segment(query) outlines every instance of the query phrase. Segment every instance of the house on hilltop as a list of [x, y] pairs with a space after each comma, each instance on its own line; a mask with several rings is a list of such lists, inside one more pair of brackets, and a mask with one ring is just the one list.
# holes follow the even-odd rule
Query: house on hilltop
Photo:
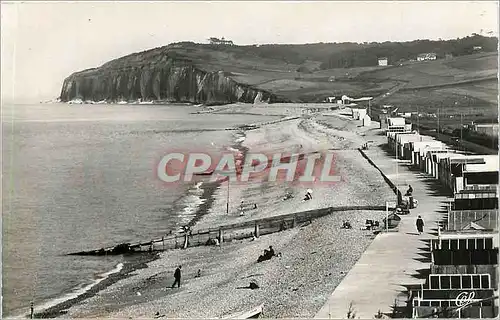
[[436, 60], [437, 58], [437, 57], [436, 53], [422, 53], [417, 56], [417, 61], [423, 61]]
[[223, 37], [220, 39], [213, 37], [212, 37], [208, 39], [210, 43], [210, 44], [215, 45], [230, 45], [230, 46], [234, 45], [233, 41], [229, 40], [227, 40]]
[[382, 57], [378, 58], [378, 66], [388, 66], [388, 58], [386, 57]]

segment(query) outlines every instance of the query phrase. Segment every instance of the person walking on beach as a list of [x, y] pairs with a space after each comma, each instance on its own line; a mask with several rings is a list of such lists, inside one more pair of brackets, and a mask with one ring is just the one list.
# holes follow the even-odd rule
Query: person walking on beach
[[419, 215], [416, 221], [416, 226], [419, 233], [420, 234], [424, 233], [423, 232], [424, 223], [423, 220], [420, 215]]
[[180, 288], [181, 272], [181, 270], [182, 266], [178, 266], [175, 271], [174, 274], [174, 278], [175, 280], [173, 284], [172, 283], [172, 288], [174, 288], [177, 283], [178, 288]]

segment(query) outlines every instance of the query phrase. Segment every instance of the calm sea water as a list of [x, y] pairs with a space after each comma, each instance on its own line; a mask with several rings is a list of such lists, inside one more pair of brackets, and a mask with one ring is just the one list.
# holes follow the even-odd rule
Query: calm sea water
[[270, 120], [272, 117], [240, 115], [191, 115], [197, 107], [141, 105], [86, 105], [40, 104], [36, 105], [7, 105], [2, 107], [3, 143], [2, 147], [3, 191], [3, 313], [9, 315], [28, 312], [30, 300], [37, 306], [52, 302], [93, 283], [122, 262], [123, 257], [87, 257], [67, 256], [66, 253], [98, 248], [123, 242], [152, 239], [187, 223], [194, 217], [201, 193], [194, 183], [166, 187], [156, 178], [156, 162], [169, 150], [221, 150], [234, 142], [234, 131], [215, 131], [207, 130]]

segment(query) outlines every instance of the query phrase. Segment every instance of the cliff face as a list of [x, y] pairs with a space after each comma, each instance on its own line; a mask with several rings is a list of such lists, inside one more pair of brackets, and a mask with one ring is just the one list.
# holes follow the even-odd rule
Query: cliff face
[[73, 74], [64, 80], [60, 98], [62, 102], [78, 98], [84, 100], [103, 101], [135, 101], [140, 99], [144, 101], [159, 100], [169, 102], [185, 102], [211, 104], [221, 104], [237, 102], [243, 102], [252, 103], [256, 101], [267, 102], [277, 102], [278, 98], [273, 94], [263, 90], [256, 89], [248, 85], [239, 83], [233, 80], [222, 71], [214, 72], [204, 71], [189, 60], [177, 57], [171, 52], [152, 52], [135, 54], [109, 62], [98, 68], [86, 70]]

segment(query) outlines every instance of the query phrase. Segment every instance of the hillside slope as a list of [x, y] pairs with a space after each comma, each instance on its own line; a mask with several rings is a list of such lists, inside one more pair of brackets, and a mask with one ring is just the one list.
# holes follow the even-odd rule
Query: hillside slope
[[382, 44], [315, 44], [293, 45], [233, 46], [206, 45], [184, 42], [129, 55], [109, 62], [100, 67], [75, 73], [65, 79], [60, 98], [65, 101], [77, 98], [99, 101], [149, 100], [214, 104], [261, 101], [272, 102], [278, 101], [313, 102], [323, 101], [328, 96], [350, 95], [354, 96], [367, 95], [383, 97], [383, 103], [430, 106], [434, 103], [448, 104], [453, 103], [452, 107], [477, 105], [490, 107], [496, 103], [496, 94], [492, 84], [497, 83], [497, 52], [459, 56], [451, 59], [440, 59], [430, 62], [407, 62], [387, 67], [370, 66], [347, 68], [321, 69], [321, 65], [335, 54], [358, 51], [364, 52]]
[[170, 102], [185, 102], [213, 104], [240, 102], [253, 102], [257, 99], [268, 102], [289, 101], [286, 97], [281, 96], [255, 85], [261, 82], [276, 78], [286, 78], [302, 65], [319, 65], [320, 61], [309, 60], [301, 51], [308, 51], [318, 59], [344, 46], [347, 50], [363, 45], [347, 44], [339, 46], [333, 44], [246, 46], [215, 46], [183, 42], [125, 56], [111, 61], [98, 68], [93, 68], [72, 74], [64, 81], [60, 97], [63, 102], [77, 98], [97, 101], [106, 100], [110, 101], [131, 100], [152, 100]]

